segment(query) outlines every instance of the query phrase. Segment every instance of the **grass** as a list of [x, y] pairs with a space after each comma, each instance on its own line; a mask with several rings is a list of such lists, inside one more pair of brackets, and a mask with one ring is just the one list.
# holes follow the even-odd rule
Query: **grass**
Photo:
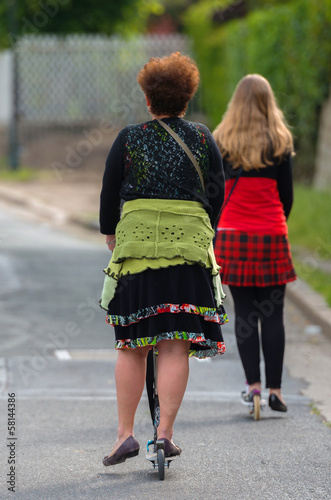
[[0, 180], [7, 181], [27, 182], [36, 178], [36, 170], [25, 166], [20, 167], [16, 170], [11, 169], [6, 163], [6, 161], [2, 158], [0, 158]]
[[327, 252], [326, 257], [331, 261], [331, 190], [326, 190], [322, 191], [314, 189], [312, 187], [296, 184], [294, 188], [294, 204], [288, 221], [289, 231], [289, 236], [291, 244], [302, 246], [311, 251], [317, 251], [324, 242], [324, 253]]
[[317, 415], [321, 418], [323, 422], [326, 426], [331, 428], [331, 422], [330, 422], [323, 418], [320, 412], [316, 406], [315, 407], [314, 403], [310, 403], [309, 405], [311, 409], [311, 414], [313, 414]]
[[310, 285], [311, 288], [322, 295], [325, 299], [328, 305], [331, 307], [331, 275], [318, 269], [313, 268], [308, 265], [296, 257], [293, 258], [295, 270], [298, 277]]
[[294, 188], [294, 201], [293, 208], [288, 221], [289, 233], [289, 239], [293, 253], [296, 271], [299, 277], [310, 285], [314, 290], [323, 295], [331, 308], [331, 274], [319, 266], [326, 261], [330, 261], [331, 268], [331, 190], [317, 190], [307, 186], [296, 184]]

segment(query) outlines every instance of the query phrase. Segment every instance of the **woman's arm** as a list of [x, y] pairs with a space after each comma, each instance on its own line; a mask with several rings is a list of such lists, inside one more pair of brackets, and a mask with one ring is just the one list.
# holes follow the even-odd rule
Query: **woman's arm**
[[100, 232], [106, 235], [108, 241], [113, 240], [116, 227], [120, 219], [120, 196], [119, 194], [122, 182], [122, 170], [123, 158], [121, 144], [121, 138], [122, 132], [120, 132], [115, 140], [107, 158], [105, 170], [103, 178], [102, 188], [100, 198], [100, 211], [99, 215], [100, 227]]
[[290, 213], [292, 207], [293, 201], [293, 187], [292, 164], [292, 158], [289, 154], [282, 162], [278, 167], [278, 172], [277, 183], [280, 199], [283, 205], [285, 217], [287, 219]]
[[109, 250], [113, 251], [116, 245], [116, 238], [115, 234], [111, 234], [113, 235], [106, 235], [105, 240], [105, 241], [107, 245]]
[[223, 164], [222, 157], [218, 147], [212, 136], [210, 134], [211, 162], [211, 166], [208, 181], [205, 186], [206, 195], [208, 199], [210, 205], [212, 209], [211, 222], [212, 227], [216, 227], [215, 226], [218, 220], [220, 211], [224, 201], [225, 182]]

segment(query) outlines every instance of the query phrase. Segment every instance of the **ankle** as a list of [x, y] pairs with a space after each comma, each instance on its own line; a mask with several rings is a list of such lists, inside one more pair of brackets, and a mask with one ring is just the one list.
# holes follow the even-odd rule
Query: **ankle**
[[274, 394], [280, 399], [280, 401], [284, 402], [284, 401], [281, 390], [280, 388], [276, 389], [274, 388], [270, 388], [269, 391], [269, 395]]
[[173, 430], [163, 429], [159, 427], [157, 433], [158, 440], [159, 439], [165, 438], [168, 439], [170, 441], [172, 441], [173, 434]]
[[249, 392], [251, 392], [253, 390], [257, 390], [261, 392], [261, 382], [258, 382], [254, 383], [250, 385], [249, 386]]
[[125, 429], [119, 428], [117, 434], [117, 441], [124, 442], [128, 437], [133, 436], [133, 431], [130, 427], [130, 429]]

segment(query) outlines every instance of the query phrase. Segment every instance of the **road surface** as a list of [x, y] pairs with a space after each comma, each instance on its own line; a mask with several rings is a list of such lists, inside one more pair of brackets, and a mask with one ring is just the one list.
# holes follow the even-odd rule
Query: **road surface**
[[[0, 218], [0, 309], [1, 315], [0, 402], [1, 456], [0, 499], [34, 500], [99, 499], [220, 499], [229, 500], [276, 499], [307, 500], [331, 498], [330, 472], [331, 456], [331, 431], [318, 415], [311, 413], [310, 400], [300, 394], [306, 385], [302, 380], [291, 377], [285, 367], [283, 390], [290, 411], [285, 415], [265, 409], [259, 422], [255, 422], [238, 400], [244, 379], [233, 336], [233, 313], [230, 298], [225, 303], [231, 320], [223, 329], [227, 350], [224, 356], [207, 361], [190, 360], [190, 378], [187, 391], [175, 425], [175, 440], [183, 449], [182, 456], [173, 462], [163, 482], [159, 481], [156, 473], [145, 459], [145, 447], [153, 432], [145, 394], [137, 411], [135, 434], [142, 447], [139, 456], [113, 468], [105, 468], [101, 462], [104, 455], [109, 453], [116, 433], [117, 422], [114, 377], [116, 354], [113, 349], [113, 331], [105, 322], [105, 313], [97, 306], [103, 279], [102, 269], [107, 265], [109, 255], [101, 237], [62, 232], [1, 205]], [[290, 303], [286, 305], [286, 323], [288, 343], [302, 327], [301, 317]], [[10, 435], [8, 428], [8, 410], [15, 404], [14, 434]]]

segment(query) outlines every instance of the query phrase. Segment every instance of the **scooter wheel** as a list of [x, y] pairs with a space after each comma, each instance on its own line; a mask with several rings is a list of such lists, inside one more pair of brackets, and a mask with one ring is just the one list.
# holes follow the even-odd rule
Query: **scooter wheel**
[[254, 420], [260, 420], [260, 403], [261, 399], [259, 395], [255, 394], [253, 398], [254, 410]]
[[157, 452], [158, 473], [158, 475], [160, 480], [164, 480], [165, 470], [165, 454], [164, 449], [158, 449]]

